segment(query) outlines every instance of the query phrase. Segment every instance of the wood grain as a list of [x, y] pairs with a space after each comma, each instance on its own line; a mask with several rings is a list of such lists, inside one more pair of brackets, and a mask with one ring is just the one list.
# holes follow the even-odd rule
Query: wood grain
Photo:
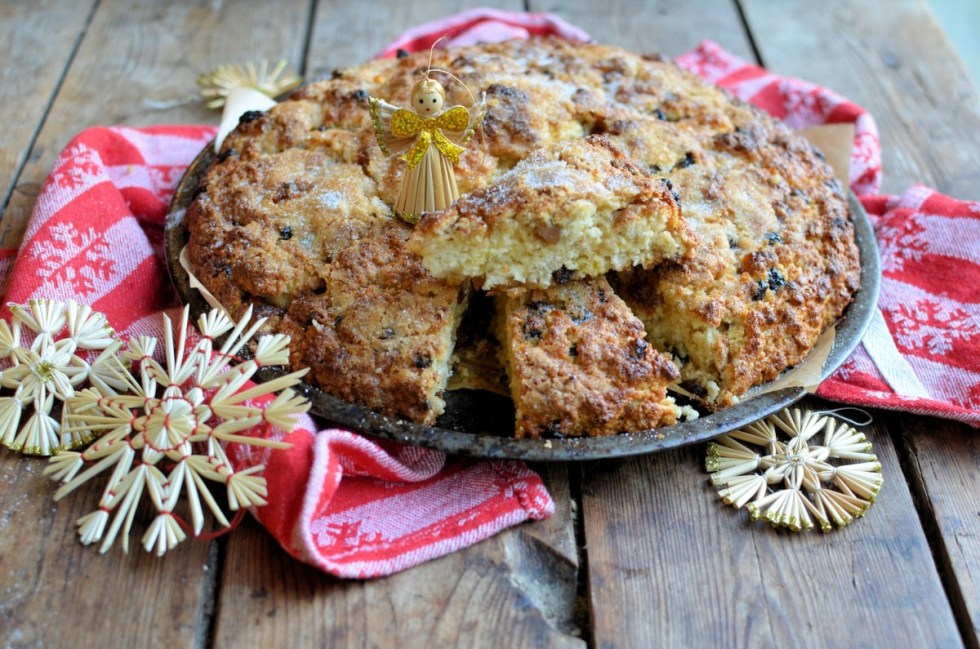
[[[188, 542], [162, 560], [146, 554], [137, 542], [143, 530], [138, 519], [131, 555], [123, 555], [118, 546], [105, 556], [77, 543], [74, 520], [95, 507], [102, 484], [96, 481], [55, 506], [51, 499], [57, 486], [41, 475], [45, 462], [26, 458], [0, 449], [0, 473], [4, 486], [0, 494], [2, 541], [0, 545], [0, 626], [6, 647], [69, 646], [202, 646], [211, 604], [213, 549], [206, 542]], [[257, 56], [286, 57], [295, 65], [300, 61], [308, 3], [304, 0], [279, 3], [276, 12], [266, 11], [262, 1], [203, 4], [192, 0], [166, 3], [102, 0], [62, 84], [17, 184], [39, 187], [58, 152], [76, 132], [92, 124], [147, 124], [213, 121], [216, 116], [188, 99], [196, 92], [196, 73], [221, 62], [247, 60]], [[9, 231], [21, 230], [34, 201], [28, 193], [15, 192], [4, 220]], [[44, 105], [51, 90], [36, 86], [39, 96], [20, 98], [28, 105]], [[56, 47], [36, 50], [38, 57], [55, 56], [60, 49]], [[4, 242], [11, 246], [13, 233]]]
[[901, 445], [907, 456], [906, 472], [917, 499], [927, 534], [934, 537], [933, 550], [945, 579], [949, 598], [960, 623], [960, 630], [968, 646], [980, 647], [980, 499], [980, 439], [976, 430], [959, 423], [915, 416], [894, 416], [890, 421], [895, 430], [901, 430]]
[[540, 467], [547, 484], [559, 507], [551, 519], [518, 526], [469, 548], [389, 577], [363, 582], [338, 580], [299, 563], [285, 554], [265, 532], [252, 525], [233, 534], [223, 575], [215, 647], [276, 646], [286, 637], [296, 647], [328, 647], [332, 649], [368, 647], [496, 649], [500, 647], [585, 647], [573, 620], [577, 562], [565, 465]]
[[[884, 155], [885, 192], [898, 192], [918, 181], [955, 196], [973, 199], [980, 197], [980, 179], [975, 171], [980, 165], [980, 96], [925, 2], [909, 0], [891, 3], [880, 11], [840, 2], [795, 6], [792, 12], [784, 3], [762, 0], [743, 0], [747, 19], [763, 57], [778, 72], [794, 74], [830, 86], [870, 109], [878, 122]], [[980, 626], [976, 567], [980, 552], [976, 501], [977, 447], [972, 434], [963, 426], [920, 417], [904, 416], [888, 420], [902, 423], [904, 444], [900, 449], [907, 478], [920, 494], [919, 505], [964, 640], [972, 647], [980, 646], [977, 630]], [[811, 27], [806, 30], [781, 30], [774, 27], [791, 18]]]
[[632, 460], [614, 471], [587, 476], [583, 486], [583, 510], [594, 621], [595, 648], [679, 646], [684, 647], [773, 646], [816, 647], [959, 646], [959, 635], [888, 434], [878, 427], [870, 434], [887, 480], [878, 501], [860, 521], [838, 532], [794, 535], [773, 530], [724, 505], [712, 491], [704, 467], [704, 445]]
[[980, 176], [975, 172], [980, 166], [980, 95], [923, 0], [901, 0], [881, 4], [877, 10], [867, 3], [854, 3], [844, 0], [816, 3], [789, 3], [776, 0], [740, 0], [764, 63], [775, 72], [797, 76], [828, 86], [871, 111], [877, 122], [883, 151], [884, 193], [899, 193], [918, 181], [960, 198], [980, 198]]
[[[40, 127], [58, 85], [69, 63], [94, 6], [94, 1], [65, 3], [60, 0], [40, 0], [30, 3], [24, 2], [0, 4], [0, 60], [5, 62], [3, 82], [0, 86], [0, 123], [8, 126], [0, 131], [0, 205], [6, 205], [21, 166], [25, 161], [34, 137]], [[19, 242], [19, 231], [4, 219], [0, 224], [0, 248], [15, 248]], [[36, 193], [37, 187], [21, 186], [18, 191], [29, 194]]]
[[209, 578], [209, 543], [186, 542], [162, 560], [144, 552], [138, 540], [150, 519], [143, 511], [137, 518], [128, 556], [118, 543], [104, 556], [94, 547], [82, 546], [77, 540], [75, 520], [97, 508], [103, 481], [55, 503], [52, 497], [58, 485], [42, 475], [47, 461], [22, 457], [5, 449], [0, 450], [0, 478], [5, 486], [0, 492], [0, 527], [4, 532], [0, 552], [0, 622], [5, 646], [20, 648], [72, 646], [81, 647], [112, 646], [156, 647], [193, 645], [202, 624], [208, 602], [203, 598]]
[[161, 3], [150, 0], [111, 0], [101, 3], [52, 106], [16, 185], [24, 190], [14, 192], [4, 213], [4, 247], [18, 246], [37, 193], [61, 149], [80, 131], [88, 126], [123, 124], [134, 126], [175, 123], [216, 123], [220, 115], [197, 101], [196, 75], [224, 63], [240, 63], [265, 57], [273, 61], [285, 58], [295, 70], [301, 61], [309, 9], [309, 0], [287, 0], [270, 12], [267, 4], [256, 0], [204, 3], [189, 0]]
[[[307, 62], [307, 78], [311, 80], [329, 75], [333, 69], [359, 64], [381, 53], [387, 45], [407, 29], [471, 8], [472, 4], [461, 0], [422, 0], [407, 2], [387, 1], [382, 9], [377, 3], [363, 2], [346, 2], [342, 0], [318, 0]], [[514, 11], [523, 9], [523, 0], [500, 0], [493, 3], [495, 8]]]
[[529, 0], [530, 11], [551, 11], [584, 29], [598, 42], [622, 46], [637, 52], [662, 54], [673, 57], [691, 50], [705, 39], [713, 40], [733, 53], [745, 58], [752, 59], [752, 52], [733, 0], [705, 0], [701, 2], [674, 2], [667, 0], [646, 0], [598, 3], [587, 0]]

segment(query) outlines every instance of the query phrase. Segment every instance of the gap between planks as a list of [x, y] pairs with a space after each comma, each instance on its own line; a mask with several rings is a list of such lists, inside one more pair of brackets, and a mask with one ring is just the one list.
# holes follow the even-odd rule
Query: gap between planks
[[748, 21], [743, 5], [742, 0], [733, 0], [733, 4], [746, 37], [755, 63], [761, 67], [765, 67], [765, 63], [757, 44], [756, 40]]
[[572, 526], [578, 561], [578, 567], [576, 573], [576, 596], [572, 616], [581, 633], [581, 637], [586, 643], [587, 649], [594, 649], [595, 645], [593, 630], [594, 626], [592, 602], [589, 583], [588, 552], [585, 534], [585, 524], [583, 513], [582, 484], [586, 463], [578, 462], [568, 464], [568, 474], [570, 505], [572, 509]]
[[[229, 545], [227, 534], [211, 541], [206, 569], [207, 577], [202, 586], [202, 606], [195, 639], [195, 649], [212, 649], [217, 645], [218, 621], [222, 612], [222, 603], [221, 592]], [[318, 0], [309, 0], [298, 74], [305, 80], [318, 5]]]
[[[908, 433], [906, 425], [900, 425], [895, 415], [890, 415], [886, 419], [889, 432], [896, 449], [901, 469], [909, 489], [944, 590], [955, 619], [965, 647], [969, 649], [980, 649], [969, 607], [946, 544], [935, 507], [929, 496], [928, 490], [918, 458], [918, 451], [912, 438]], [[915, 418], [921, 421], [922, 417]]]
[[26, 219], [16, 223], [10, 223], [7, 210], [13, 195], [18, 187], [18, 183], [34, 149], [38, 138], [47, 120], [49, 114], [58, 96], [69, 70], [86, 35], [102, 0], [94, 0], [61, 71], [52, 88], [41, 113], [41, 118], [37, 121], [29, 139], [22, 151], [21, 158], [12, 175], [8, 186], [4, 194], [0, 211], [0, 248], [19, 249], [22, 237], [27, 224]]
[[202, 606], [194, 640], [194, 649], [210, 649], [215, 646], [216, 634], [216, 620], [220, 614], [220, 600], [218, 593], [221, 587], [222, 578], [227, 552], [227, 538], [223, 536], [210, 542], [208, 558], [205, 567], [207, 576], [202, 585]]

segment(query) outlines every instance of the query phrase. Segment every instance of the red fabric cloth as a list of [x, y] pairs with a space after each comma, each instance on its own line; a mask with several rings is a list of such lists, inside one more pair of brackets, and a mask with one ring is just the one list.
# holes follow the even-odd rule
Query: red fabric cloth
[[586, 41], [590, 38], [586, 32], [555, 15], [544, 13], [518, 13], [486, 8], [478, 8], [459, 13], [447, 18], [420, 25], [405, 31], [382, 52], [380, 56], [388, 58], [396, 56], [399, 49], [411, 52], [427, 50], [445, 36], [448, 47], [459, 47], [484, 42], [499, 42], [512, 39], [525, 39], [535, 36], [555, 36], [569, 40]]
[[953, 199], [918, 184], [899, 196], [869, 196], [860, 198], [875, 226], [882, 266], [882, 282], [875, 322], [854, 354], [818, 388], [818, 396], [848, 403], [927, 414], [959, 420], [980, 427], [980, 290], [980, 203]]
[[[292, 555], [337, 576], [361, 578], [389, 574], [469, 545], [523, 520], [547, 517], [555, 506], [539, 478], [521, 463], [448, 459], [441, 453], [369, 440], [349, 431], [330, 429], [317, 432], [311, 419], [305, 417], [287, 437], [293, 448], [260, 455], [268, 465], [269, 505], [256, 511], [257, 517]], [[186, 166], [216, 132], [211, 126], [163, 126], [148, 128], [92, 128], [78, 135], [63, 151], [40, 193], [20, 251], [0, 250], [0, 284], [10, 302], [21, 303], [33, 297], [80, 300], [102, 311], [121, 334], [162, 336], [161, 312], [176, 309], [162, 253], [162, 226], [169, 199]], [[927, 412], [978, 424], [977, 406], [980, 401], [980, 308], [974, 287], [980, 283], [980, 206], [915, 187], [901, 197], [863, 197], [869, 212], [874, 215], [885, 269], [876, 342], [865, 345], [821, 388], [820, 395], [846, 402]], [[707, 43], [678, 60], [683, 65], [797, 126], [849, 120], [857, 124], [851, 181], [856, 193], [868, 195], [880, 185], [880, 155], [873, 120], [860, 108], [829, 91], [798, 80], [776, 77]], [[426, 48], [445, 32], [454, 36], [449, 45], [543, 33], [584, 40], [585, 33], [552, 16], [479, 10], [411, 30], [387, 50]]]

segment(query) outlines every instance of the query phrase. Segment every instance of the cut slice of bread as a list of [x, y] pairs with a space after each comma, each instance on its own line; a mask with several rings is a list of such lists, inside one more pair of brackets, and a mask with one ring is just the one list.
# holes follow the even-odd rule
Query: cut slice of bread
[[646, 342], [643, 325], [614, 293], [603, 276], [543, 289], [515, 289], [503, 292], [495, 298], [496, 308], [494, 330], [501, 343], [501, 359], [507, 371], [516, 412], [515, 435], [520, 438], [602, 436], [649, 429], [674, 423], [677, 413], [673, 399], [666, 395], [666, 386], [679, 378], [678, 370], [672, 362]]
[[681, 210], [668, 183], [654, 178], [629, 161], [605, 136], [590, 136], [533, 153], [493, 184], [461, 198], [449, 209], [424, 215], [409, 241], [409, 249], [422, 256], [425, 267], [437, 277], [454, 281], [472, 279], [483, 289], [519, 286], [542, 287], [638, 266], [652, 266], [665, 260], [681, 258], [693, 243], [693, 235], [681, 217]]
[[469, 293], [467, 287], [450, 285], [425, 274], [417, 257], [403, 250], [406, 225], [391, 220], [388, 228], [382, 228], [356, 241], [337, 254], [325, 272], [322, 291], [295, 299], [280, 330], [291, 336], [291, 363], [312, 365], [314, 379], [326, 392], [384, 414], [432, 424], [445, 408], [443, 395], [451, 370], [451, 356], [458, 327], [467, 304]]

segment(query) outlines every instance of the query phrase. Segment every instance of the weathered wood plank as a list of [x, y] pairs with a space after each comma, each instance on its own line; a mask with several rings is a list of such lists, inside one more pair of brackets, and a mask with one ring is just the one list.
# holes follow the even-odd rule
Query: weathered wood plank
[[976, 497], [980, 492], [980, 438], [975, 430], [959, 423], [923, 417], [902, 415], [891, 419], [893, 425], [901, 431], [901, 446], [909, 461], [905, 467], [912, 490], [916, 494], [927, 533], [934, 533], [933, 551], [946, 578], [947, 593], [959, 621], [961, 632], [968, 646], [980, 646], [980, 503]]
[[884, 156], [884, 191], [889, 194], [903, 191], [912, 183], [921, 182], [958, 197], [976, 199], [980, 194], [980, 178], [975, 171], [980, 167], [980, 96], [924, 0], [900, 0], [895, 2], [853, 3], [842, 0], [818, 3], [788, 3], [777, 0], [742, 0], [747, 20], [765, 64], [776, 72], [798, 76], [828, 86], [870, 110], [878, 124]]
[[[451, 15], [469, 8], [473, 5], [461, 0], [421, 0], [414, 2], [357, 3], [340, 0], [318, 0], [307, 62], [307, 78], [311, 80], [329, 75], [333, 69], [359, 64], [381, 53], [383, 49], [406, 29]], [[502, 0], [492, 4], [499, 9], [517, 11], [523, 8], [522, 0]]]
[[854, 646], [959, 646], [960, 638], [888, 434], [878, 425], [870, 434], [887, 480], [878, 501], [862, 520], [833, 533], [794, 534], [777, 532], [724, 505], [712, 491], [704, 466], [704, 445], [632, 460], [609, 472], [586, 476], [583, 488], [583, 508], [594, 621], [594, 646], [603, 649], [618, 647], [798, 646], [803, 647]]
[[[197, 100], [196, 75], [223, 63], [285, 58], [295, 70], [302, 59], [309, 0], [290, 0], [271, 10], [267, 4], [253, 1], [204, 3], [188, 1], [162, 4], [149, 0], [127, 2], [107, 2], [100, 6], [32, 149], [3, 216], [4, 247], [15, 247], [20, 241], [39, 188], [59, 153], [72, 136], [88, 126], [122, 124], [134, 126], [159, 124], [216, 122], [219, 116]], [[45, 47], [34, 53], [46, 57]]]
[[[0, 545], [0, 626], [6, 647], [189, 646], [195, 642], [207, 602], [202, 597], [209, 579], [209, 543], [186, 542], [162, 560], [143, 552], [137, 533], [131, 540], [130, 553], [124, 555], [119, 542], [105, 555], [99, 555], [97, 547], [82, 546], [77, 540], [75, 520], [97, 508], [102, 483], [82, 489], [56, 504], [51, 500], [57, 485], [42, 474], [47, 462], [34, 458], [23, 458], [5, 449], [0, 452], [0, 477], [5, 487], [0, 493], [0, 527], [3, 531], [3, 541]], [[133, 531], [144, 529], [150, 518], [142, 515], [138, 517]]]
[[275, 646], [287, 637], [294, 646], [342, 648], [395, 646], [409, 648], [585, 647], [583, 640], [575, 636], [573, 609], [576, 592], [577, 557], [572, 530], [567, 474], [564, 464], [540, 468], [559, 508], [551, 519], [513, 528], [472, 547], [390, 577], [363, 582], [343, 581], [329, 577], [288, 557], [256, 524], [244, 525], [230, 539], [223, 575], [215, 647]]
[[[900, 192], [913, 182], [922, 182], [958, 197], [976, 199], [980, 194], [980, 96], [925, 2], [918, 0], [882, 3], [880, 7], [835, 2], [795, 6], [764, 0], [742, 0], [761, 55], [776, 71], [793, 74], [826, 84], [869, 108], [878, 122], [884, 153], [885, 192]], [[903, 416], [891, 420], [902, 422], [904, 444], [901, 450], [908, 481], [919, 489], [921, 514], [940, 565], [964, 640], [971, 646], [980, 646], [976, 564], [979, 554], [976, 495], [976, 442], [966, 427], [921, 417]], [[810, 27], [806, 30], [779, 30], [774, 27], [792, 18]]]
[[[0, 548], [0, 626], [5, 644], [17, 647], [66, 646], [190, 646], [204, 643], [212, 580], [209, 574], [211, 543], [187, 542], [162, 561], [146, 554], [137, 543], [128, 557], [117, 546], [105, 557], [76, 543], [75, 519], [95, 507], [103, 483], [93, 483], [56, 506], [51, 501], [56, 485], [40, 475], [45, 464], [0, 450], [0, 473], [5, 487], [0, 492], [3, 538]], [[260, 1], [203, 4], [190, 0], [163, 4], [125, 0], [102, 1], [70, 67], [18, 182], [22, 186], [39, 186], [61, 147], [79, 130], [93, 124], [143, 124], [197, 122], [216, 119], [198, 104], [178, 103], [196, 93], [195, 74], [221, 62], [247, 60], [255, 56], [287, 57], [295, 66], [301, 58], [304, 27], [309, 7], [307, 0], [280, 3], [273, 13]], [[34, 201], [30, 195], [15, 192], [7, 217], [12, 223], [23, 223]], [[38, 47], [31, 55], [41, 59], [58, 56], [59, 48]], [[44, 39], [60, 37], [57, 29]], [[54, 60], [39, 67], [56, 66]]]
[[[5, 205], [16, 180], [18, 171], [25, 160], [33, 139], [44, 119], [48, 107], [69, 62], [94, 6], [94, 1], [65, 3], [58, 0], [40, 0], [36, 2], [3, 3], [0, 7], [0, 60], [5, 61], [4, 78], [0, 88], [0, 123], [8, 126], [0, 131], [0, 205]], [[5, 218], [0, 224], [0, 248], [16, 248], [23, 225], [10, 223]], [[37, 189], [26, 187], [21, 190], [28, 193]]]
[[739, 19], [736, 7], [731, 0], [707, 0], [703, 2], [671, 2], [664, 0], [639, 0], [628, 2], [595, 3], [584, 0], [565, 1], [561, 0], [529, 0], [529, 10], [554, 12], [587, 31], [598, 42], [619, 45], [642, 53], [657, 53], [673, 57], [687, 52], [706, 39], [713, 40], [735, 54], [751, 60], [752, 51]]

